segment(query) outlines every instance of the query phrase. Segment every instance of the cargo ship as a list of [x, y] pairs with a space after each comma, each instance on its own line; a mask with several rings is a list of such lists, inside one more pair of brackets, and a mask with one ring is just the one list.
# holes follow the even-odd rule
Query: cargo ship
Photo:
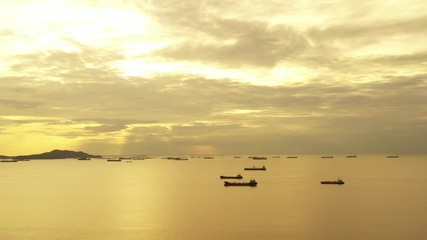
[[321, 184], [336, 184], [340, 185], [344, 184], [344, 181], [341, 179], [339, 178], [335, 181], [321, 181]]
[[241, 179], [244, 177], [240, 174], [235, 175], [237, 176], [225, 176], [221, 175], [220, 178], [221, 179]]
[[123, 160], [120, 158], [108, 158], [107, 161], [110, 162], [120, 162]]
[[257, 186], [257, 183], [255, 179], [252, 179], [248, 182], [230, 182], [226, 181], [224, 182], [224, 186]]
[[256, 167], [254, 166], [250, 168], [244, 168], [244, 170], [266, 170], [266, 167], [264, 166], [260, 167]]

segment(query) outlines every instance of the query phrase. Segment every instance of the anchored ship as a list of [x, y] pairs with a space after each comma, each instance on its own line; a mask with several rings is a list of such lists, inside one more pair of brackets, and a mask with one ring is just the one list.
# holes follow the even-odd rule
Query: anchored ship
[[120, 162], [123, 160], [120, 158], [108, 158], [107, 161], [110, 162]]
[[244, 177], [240, 174], [235, 175], [237, 176], [225, 176], [221, 175], [220, 178], [221, 179], [241, 179]]
[[321, 181], [321, 184], [336, 184], [340, 185], [344, 184], [344, 181], [341, 179], [339, 178], [335, 181]]
[[244, 168], [244, 170], [266, 170], [266, 167], [264, 166], [260, 167], [256, 167], [254, 166], [250, 168]]
[[257, 183], [255, 179], [252, 179], [248, 182], [230, 182], [226, 181], [224, 182], [224, 186], [257, 186]]
[[3, 159], [1, 160], [0, 161], [1, 162], [7, 163], [18, 162], [16, 159]]

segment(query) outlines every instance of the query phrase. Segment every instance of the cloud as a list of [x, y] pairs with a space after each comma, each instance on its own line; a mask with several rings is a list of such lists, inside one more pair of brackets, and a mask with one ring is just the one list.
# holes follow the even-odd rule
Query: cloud
[[427, 21], [427, 16], [419, 16], [409, 19], [400, 19], [389, 21], [384, 21], [354, 24], [344, 24], [327, 27], [322, 29], [318, 27], [313, 28], [308, 32], [313, 40], [318, 40], [322, 41], [329, 40], [348, 40], [354, 42], [360, 39], [365, 39], [365, 41], [374, 41], [377, 39], [381, 39], [385, 37], [390, 37], [394, 35], [409, 34], [421, 34], [427, 30], [424, 23]]
[[[401, 129], [403, 125], [407, 130], [395, 134], [406, 139], [412, 136], [422, 137], [426, 130], [422, 119], [427, 114], [422, 110], [415, 110], [426, 104], [418, 99], [425, 98], [426, 89], [424, 76], [415, 76], [409, 79], [404, 77], [398, 80], [352, 85], [329, 85], [322, 82], [292, 86], [273, 87], [257, 86], [227, 81], [222, 82], [203, 79], [174, 80], [176, 86], [160, 97], [176, 96], [175, 100], [180, 104], [164, 101], [156, 103], [159, 108], [145, 113], [155, 119], [159, 125], [166, 124], [171, 128], [157, 127], [141, 133], [130, 132], [129, 146], [134, 145], [133, 151], [140, 149], [150, 149], [159, 154], [162, 145], [171, 152], [198, 144], [210, 144], [219, 149], [229, 149], [231, 154], [232, 146], [246, 152], [257, 149], [268, 151], [276, 149], [282, 142], [292, 142], [292, 139], [299, 139], [296, 143], [318, 144], [309, 151], [331, 151], [339, 145], [334, 139], [332, 144], [316, 142], [325, 137], [336, 139], [340, 136], [341, 141], [347, 143], [347, 147], [340, 147], [349, 152], [351, 147], [356, 147], [360, 151], [374, 151], [373, 147], [364, 145], [363, 140], [375, 136], [393, 134], [393, 129]], [[250, 109], [259, 111], [249, 111], [243, 114], [229, 114], [238, 109]], [[150, 98], [150, 94], [161, 92], [160, 90], [145, 91], [145, 98]], [[168, 80], [157, 79], [155, 81], [166, 81], [158, 86], [168, 85]], [[410, 131], [412, 124], [417, 125], [416, 131]], [[297, 148], [297, 144], [291, 143], [296, 149], [300, 149], [304, 144]], [[229, 146], [225, 148], [223, 142], [230, 142]], [[270, 142], [269, 146], [260, 142]], [[215, 123], [202, 123], [202, 121]], [[193, 104], [188, 105], [187, 101]]]
[[94, 133], [99, 133], [114, 132], [123, 130], [127, 128], [126, 126], [120, 125], [100, 125], [102, 126], [90, 127], [86, 127], [85, 126], [84, 131], [88, 131]]
[[[346, 109], [376, 108], [382, 104], [389, 105], [394, 100], [397, 104], [422, 97], [425, 86], [425, 75], [421, 74], [412, 76], [386, 76], [380, 81], [356, 84], [343, 82], [328, 82], [321, 78], [316, 81], [301, 84], [278, 86], [259, 86], [227, 80], [212, 80], [199, 77], [190, 77], [180, 75], [147, 79], [135, 77], [131, 78], [122, 77], [113, 71], [106, 69], [102, 66], [94, 67], [89, 70], [81, 66], [76, 69], [67, 68], [67, 74], [57, 74], [58, 81], [43, 80], [44, 76], [49, 77], [48, 71], [39, 66], [42, 71], [35, 82], [33, 76], [27, 76], [19, 78], [2, 78], [0, 86], [5, 92], [11, 93], [5, 95], [2, 101], [2, 105], [15, 106], [16, 110], [10, 109], [5, 114], [11, 115], [23, 110], [24, 106], [38, 109], [32, 113], [41, 115], [48, 114], [53, 116], [76, 119], [76, 112], [83, 119], [95, 119], [102, 115], [107, 119], [114, 119], [118, 116], [126, 116], [128, 123], [143, 122], [184, 122], [191, 118], [195, 121], [213, 118], [218, 114], [239, 109], [245, 109], [299, 113], [322, 113], [324, 109], [330, 109], [339, 108], [340, 112]], [[74, 54], [70, 55], [55, 53], [51, 56], [45, 56], [43, 64], [54, 66], [56, 61], [70, 61], [79, 63], [80, 55]], [[12, 91], [17, 91], [22, 96], [20, 100], [14, 99]], [[59, 62], [52, 70], [53, 73], [61, 71]], [[103, 125], [116, 125], [108, 122], [99, 122]], [[399, 100], [399, 96], [405, 100]]]
[[291, 59], [307, 49], [309, 45], [304, 36], [291, 26], [270, 24], [256, 18], [247, 19], [222, 16], [217, 12], [220, 7], [225, 4], [234, 9], [237, 14], [241, 4], [220, 2], [207, 4], [199, 1], [187, 1], [182, 3], [174, 1], [163, 1], [161, 2], [146, 2], [139, 6], [144, 12], [149, 14], [173, 34], [177, 40], [174, 44], [152, 53], [156, 56], [174, 60], [193, 61], [198, 61], [210, 64], [223, 65], [229, 67], [240, 67], [246, 65], [251, 65], [263, 67], [271, 67], [283, 59]]
[[[283, 60], [288, 60], [297, 56], [309, 48], [309, 44], [303, 36], [296, 31], [289, 27], [271, 27], [263, 23], [235, 20], [217, 20], [213, 25], [216, 29], [206, 29], [206, 34], [213, 34], [209, 37], [215, 38], [212, 43], [206, 42], [189, 40], [179, 44], [157, 51], [156, 54], [166, 58], [177, 60], [183, 60], [198, 61], [217, 64], [235, 68], [247, 65], [253, 65], [263, 67], [271, 67]], [[225, 39], [221, 39], [215, 31], [220, 32], [225, 35]]]
[[38, 105], [37, 102], [31, 101], [13, 100], [4, 99], [0, 99], [0, 105], [2, 105], [5, 107], [17, 109], [21, 109], [32, 108], [36, 107]]
[[[140, 78], [126, 79], [117, 79], [109, 84], [75, 83], [69, 81], [59, 84], [29, 87], [25, 95], [29, 98], [35, 98], [43, 104], [37, 106], [37, 113], [24, 109], [20, 109], [21, 113], [30, 113], [34, 115], [62, 119], [66, 122], [55, 120], [46, 120], [45, 125], [54, 123], [59, 127], [70, 128], [70, 124], [74, 127], [74, 135], [69, 130], [56, 133], [71, 138], [82, 136], [93, 138], [106, 137], [105, 145], [117, 144], [112, 139], [121, 138], [125, 141], [123, 147], [136, 154], [141, 148], [160, 155], [163, 146], [168, 150], [164, 153], [182, 152], [198, 144], [211, 145], [230, 154], [233, 146], [241, 152], [249, 152], [253, 150], [277, 151], [284, 142], [298, 149], [307, 144], [319, 144], [310, 151], [319, 151], [332, 150], [341, 141], [360, 150], [372, 150], [371, 147], [363, 145], [361, 139], [369, 139], [373, 136], [386, 136], [394, 133], [399, 136], [407, 141], [412, 136], [420, 139], [426, 133], [425, 118], [427, 114], [423, 108], [426, 104], [426, 75], [418, 75], [410, 77], [390, 77], [381, 82], [337, 85], [321, 81], [304, 84], [271, 87], [246, 84], [225, 80], [221, 81], [198, 78], [159, 78], [150, 80]], [[331, 145], [318, 143], [322, 138], [337, 139], [339, 135], [341, 140]], [[127, 137], [120, 135], [103, 135], [123, 132]], [[85, 147], [96, 146], [85, 142]], [[293, 151], [289, 146], [281, 149]], [[76, 94], [75, 89], [84, 94]], [[103, 144], [99, 142], [95, 145], [99, 147]]]
[[422, 67], [427, 61], [427, 51], [422, 51], [420, 52], [416, 52], [408, 54], [396, 55], [387, 55], [374, 57], [366, 59], [367, 61], [378, 64], [382, 64], [383, 66], [396, 67], [403, 68], [401, 67], [406, 67], [417, 66]]
[[53, 80], [77, 82], [101, 82], [108, 83], [108, 82], [115, 73], [113, 69], [109, 67], [109, 63], [122, 59], [122, 56], [117, 52], [92, 48], [76, 43], [79, 48], [79, 51], [73, 52], [68, 52], [56, 50], [21, 55], [13, 57], [12, 61], [16, 62], [9, 68], [13, 71], [22, 75], [31, 74], [40, 81]]

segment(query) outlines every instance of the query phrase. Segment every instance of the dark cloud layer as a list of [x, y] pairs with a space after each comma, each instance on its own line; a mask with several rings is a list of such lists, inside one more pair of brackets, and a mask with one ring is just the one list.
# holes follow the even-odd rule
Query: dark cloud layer
[[[92, 124], [79, 129], [80, 135], [95, 138], [101, 134], [117, 133], [127, 131], [126, 144], [128, 151], [161, 154], [164, 148], [169, 153], [191, 149], [190, 146], [200, 144], [210, 145], [226, 153], [233, 153], [233, 149], [245, 154], [254, 151], [265, 153], [271, 152], [279, 153], [279, 149], [285, 152], [307, 152], [348, 151], [375, 152], [377, 146], [381, 144], [380, 150], [385, 152], [399, 149], [398, 141], [411, 141], [410, 139], [424, 140], [427, 135], [425, 122], [427, 99], [427, 78], [425, 74], [409, 76], [386, 76], [380, 81], [355, 84], [344, 83], [338, 84], [325, 81], [314, 81], [298, 84], [278, 86], [260, 86], [228, 80], [213, 80], [200, 77], [176, 76], [147, 79], [138, 77], [126, 78], [109, 71], [96, 68], [88, 72], [83, 63], [79, 68], [66, 68], [67, 74], [62, 74], [60, 65], [51, 64], [59, 60], [55, 56], [67, 59], [66, 54], [53, 53], [45, 56], [40, 66], [30, 64], [39, 71], [40, 75], [25, 75], [19, 78], [1, 78], [0, 88], [3, 92], [15, 89], [20, 92], [20, 100], [14, 100], [14, 94], [5, 94], [1, 101], [3, 115], [26, 115], [42, 118], [48, 116], [53, 120], [38, 120], [45, 124], [58, 124], [58, 119], [70, 120], [72, 124]], [[401, 147], [401, 151], [423, 152], [421, 141], [417, 142], [410, 146]], [[43, 70], [58, 74], [61, 81], [43, 80]], [[92, 145], [100, 147], [102, 143], [93, 144], [89, 141], [82, 146], [90, 150]], [[63, 132], [64, 137], [76, 138], [79, 134]], [[71, 59], [85, 59], [85, 55], [72, 57]], [[21, 69], [28, 69], [21, 63]], [[22, 120], [19, 124], [27, 124]], [[310, 149], [303, 148], [310, 145]], [[106, 141], [105, 145], [112, 144]]]
[[337, 24], [337, 25], [322, 29], [316, 28], [311, 29], [309, 32], [313, 39], [317, 39], [323, 41], [334, 39], [346, 39], [353, 42], [358, 40], [363, 39], [370, 41], [375, 41], [375, 39], [381, 39], [385, 37], [390, 37], [390, 35], [412, 34], [414, 33], [419, 34], [427, 31], [427, 28], [424, 23], [427, 21], [427, 15], [424, 16], [408, 19], [389, 21], [383, 21], [379, 22], [349, 25], [350, 24], [341, 25]]

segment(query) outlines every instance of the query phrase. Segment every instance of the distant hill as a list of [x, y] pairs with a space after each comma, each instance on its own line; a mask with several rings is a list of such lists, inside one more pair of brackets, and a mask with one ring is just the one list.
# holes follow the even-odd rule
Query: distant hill
[[75, 158], [100, 158], [103, 156], [97, 155], [93, 155], [85, 153], [81, 151], [76, 152], [78, 151], [60, 150], [52, 150], [54, 151], [42, 153], [40, 154], [24, 155], [12, 157], [9, 158], [20, 159], [56, 159]]

